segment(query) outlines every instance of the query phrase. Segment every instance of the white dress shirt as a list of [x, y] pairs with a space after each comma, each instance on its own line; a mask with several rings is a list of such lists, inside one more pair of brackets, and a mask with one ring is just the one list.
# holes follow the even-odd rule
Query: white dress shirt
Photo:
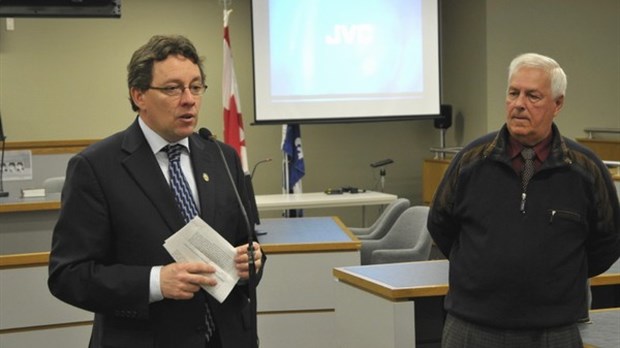
[[[166, 152], [161, 150], [165, 147], [172, 144], [180, 144], [184, 146], [186, 150], [181, 153], [180, 163], [183, 173], [187, 180], [197, 207], [200, 210], [199, 198], [189, 155], [189, 141], [187, 137], [175, 143], [170, 143], [164, 139], [154, 131], [138, 116], [139, 125], [147, 141], [156, 158], [166, 180], [170, 183], [169, 173], [168, 169], [169, 165], [168, 157]], [[160, 280], [160, 273], [162, 266], [155, 266], [151, 269], [150, 278], [150, 288], [149, 299], [151, 303], [163, 300], [163, 295], [161, 291]]]

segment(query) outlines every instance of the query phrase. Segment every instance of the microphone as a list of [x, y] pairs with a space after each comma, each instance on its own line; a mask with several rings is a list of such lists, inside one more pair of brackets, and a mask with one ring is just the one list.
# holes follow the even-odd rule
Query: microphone
[[[215, 144], [217, 148], [227, 173], [228, 178], [231, 184], [232, 188], [234, 192], [245, 222], [248, 232], [249, 244], [249, 248], [253, 248], [252, 244], [253, 240], [252, 226], [250, 224], [248, 215], [242, 200], [240, 196], [239, 191], [236, 185], [225, 157], [223, 151], [220, 146], [214, 135], [206, 128], [202, 128], [199, 130], [199, 134], [202, 138]], [[254, 259], [252, 254], [249, 255], [253, 264]]]
[[251, 173], [250, 178], [253, 178], [255, 171], [258, 166], [263, 163], [270, 162], [273, 160], [271, 158], [267, 158], [260, 161], [255, 164]]
[[199, 128], [199, 135], [204, 139], [210, 141], [214, 141], [216, 140], [215, 137], [209, 129], [205, 128], [201, 128], [200, 130]]
[[5, 192], [4, 190], [3, 183], [4, 161], [5, 148], [6, 144], [6, 137], [3, 130], [2, 123], [2, 118], [0, 113], [0, 140], [2, 143], [1, 153], [0, 158], [0, 197], [7, 197], [9, 196], [9, 192]]
[[251, 348], [258, 348], [258, 342], [254, 340], [255, 337], [258, 341], [256, 315], [257, 306], [256, 305], [256, 272], [254, 251], [253, 242], [254, 242], [252, 228], [248, 215], [240, 195], [221, 147], [212, 132], [206, 128], [201, 128], [198, 133], [202, 138], [215, 144], [217, 148], [227, 173], [230, 182], [239, 206], [242, 213], [247, 230], [248, 240], [248, 253], [249, 277], [248, 284], [251, 313], [251, 328], [253, 337], [251, 340]]
[[394, 162], [392, 159], [388, 158], [387, 159], [381, 160], [370, 164], [371, 167], [375, 168], [385, 166], [390, 164]]

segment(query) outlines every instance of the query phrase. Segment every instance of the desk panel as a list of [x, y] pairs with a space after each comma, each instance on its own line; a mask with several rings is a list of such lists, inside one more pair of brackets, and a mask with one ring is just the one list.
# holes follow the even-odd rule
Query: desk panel
[[584, 347], [620, 347], [620, 308], [610, 308], [612, 309], [596, 310], [590, 311], [590, 322], [579, 324], [580, 330], [584, 344]]
[[[359, 251], [360, 243], [336, 217], [319, 217], [315, 218], [266, 219], [260, 225], [268, 234], [259, 237], [259, 241], [268, 257], [265, 272], [257, 290], [258, 322], [258, 332], [265, 347], [278, 348], [299, 347], [303, 348], [322, 347], [328, 348], [335, 347], [336, 328], [335, 321], [335, 282], [331, 273], [334, 267], [359, 265], [360, 259]], [[0, 347], [13, 348], [44, 346], [56, 347], [52, 341], [46, 346], [44, 337], [58, 337], [64, 348], [84, 347], [90, 334], [90, 324], [93, 314], [63, 303], [52, 296], [47, 287], [47, 273], [48, 251], [21, 255], [0, 255], [0, 300], [2, 307], [0, 314]]]
[[259, 236], [259, 241], [268, 258], [261, 283], [257, 290], [258, 327], [262, 345], [272, 348], [305, 347], [309, 348], [320, 347], [328, 348], [335, 347], [335, 337], [340, 334], [335, 323], [336, 299], [334, 295], [336, 283], [331, 274], [333, 267], [360, 265], [360, 243], [336, 217], [307, 217], [309, 218], [263, 219], [258, 230], [267, 234]]
[[257, 303], [259, 312], [268, 312], [331, 311], [335, 308], [333, 293], [334, 289], [334, 282], [331, 272], [334, 267], [359, 265], [360, 261], [359, 251], [361, 244], [343, 225], [337, 217], [308, 217], [310, 218], [264, 219], [259, 228], [267, 234], [258, 237], [262, 248], [268, 258], [265, 271], [260, 285], [257, 289]]
[[52, 232], [58, 218], [59, 210], [42, 210], [40, 211], [24, 211], [0, 214], [0, 255], [39, 252], [51, 250], [51, 244]]
[[[410, 337], [406, 330], [413, 330], [409, 335], [419, 338], [431, 331], [436, 332], [428, 339], [436, 342], [440, 341], [442, 322], [437, 320], [442, 309], [442, 298], [448, 291], [449, 262], [444, 260], [345, 267], [334, 268], [333, 273], [337, 280], [336, 320], [341, 341], [341, 347], [359, 346], [363, 342], [375, 342], [377, 339], [386, 343], [380, 347], [398, 348], [415, 346], [415, 339], [407, 341], [402, 337]], [[607, 286], [618, 286], [620, 282], [620, 259], [605, 273], [591, 279], [592, 288], [597, 290]], [[373, 318], [373, 323], [382, 322], [371, 329], [362, 318]], [[426, 309], [416, 312], [416, 307], [424, 305]], [[429, 328], [427, 323], [435, 323]], [[416, 327], [421, 332], [415, 333]], [[377, 315], [381, 316], [378, 322]]]

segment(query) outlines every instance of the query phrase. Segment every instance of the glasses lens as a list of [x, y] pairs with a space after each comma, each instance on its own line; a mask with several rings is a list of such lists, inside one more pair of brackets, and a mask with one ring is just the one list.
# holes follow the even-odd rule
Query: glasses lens
[[166, 94], [170, 96], [177, 96], [181, 95], [183, 91], [183, 87], [181, 86], [167, 86], [169, 87], [164, 87], [160, 90]]
[[206, 88], [206, 86], [202, 85], [193, 85], [189, 87], [190, 91], [192, 94], [197, 96], [202, 94], [205, 92]]
[[185, 89], [188, 89], [192, 95], [199, 96], [203, 94], [206, 91], [207, 87], [206, 85], [198, 84], [196, 85], [191, 85], [187, 87], [179, 85], [175, 86], [157, 87], [150, 87], [148, 88], [156, 89], [167, 95], [176, 97], [180, 96], [184, 93]]

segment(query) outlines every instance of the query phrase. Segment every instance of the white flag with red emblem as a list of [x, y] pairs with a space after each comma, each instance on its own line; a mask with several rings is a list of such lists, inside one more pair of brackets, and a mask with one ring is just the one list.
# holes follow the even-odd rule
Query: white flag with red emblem
[[224, 29], [223, 52], [223, 75], [222, 80], [223, 94], [223, 109], [224, 125], [224, 142], [235, 148], [240, 157], [243, 170], [249, 173], [244, 129], [238, 89], [231, 50], [228, 23], [229, 16], [232, 10], [224, 9]]

